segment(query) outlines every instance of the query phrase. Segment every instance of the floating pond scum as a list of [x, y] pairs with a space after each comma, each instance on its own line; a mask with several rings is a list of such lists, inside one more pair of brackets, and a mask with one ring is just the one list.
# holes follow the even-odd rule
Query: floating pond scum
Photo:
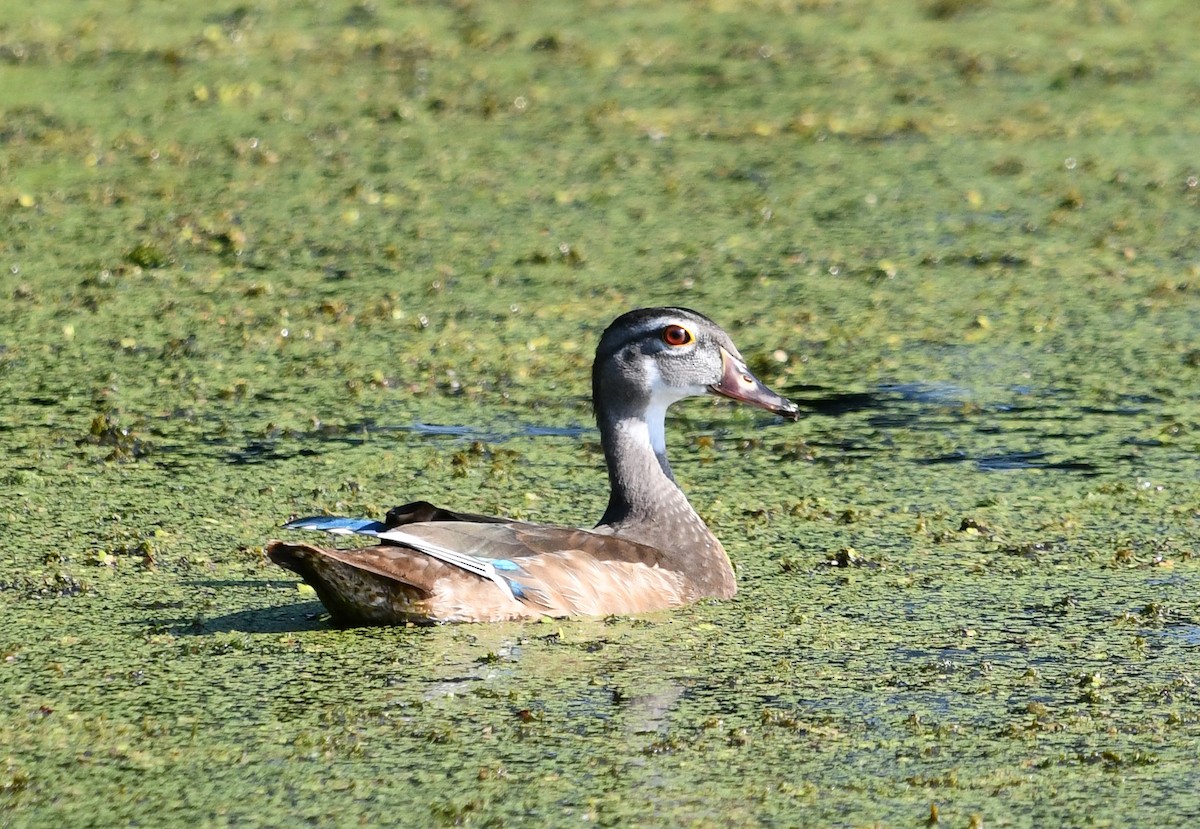
[[[50, 0], [7, 12], [0, 30], [0, 569], [0, 822], [7, 826], [649, 826], [898, 827], [1189, 826], [1200, 808], [1200, 201], [1194, 2], [670, 2], [600, 8], [578, 3], [121, 5]], [[667, 433], [676, 476], [737, 567], [737, 597], [647, 616], [476, 626], [338, 629], [293, 577], [265, 562], [261, 546], [289, 515], [383, 516], [391, 506], [418, 499], [561, 525], [596, 520], [608, 497], [586, 380], [598, 333], [621, 310], [664, 303], [694, 307], [729, 328], [757, 376], [805, 406], [800, 424], [701, 400], [673, 407]]]

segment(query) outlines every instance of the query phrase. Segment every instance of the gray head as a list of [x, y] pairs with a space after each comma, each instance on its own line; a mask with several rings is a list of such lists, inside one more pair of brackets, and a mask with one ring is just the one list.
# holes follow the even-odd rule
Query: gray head
[[708, 394], [730, 397], [793, 419], [798, 419], [798, 409], [794, 404], [769, 389], [751, 373], [730, 337], [712, 320], [692, 310], [676, 307], [637, 309], [618, 317], [602, 335], [593, 368], [593, 395], [599, 419], [609, 416], [632, 416], [660, 422], [667, 407], [680, 399]]

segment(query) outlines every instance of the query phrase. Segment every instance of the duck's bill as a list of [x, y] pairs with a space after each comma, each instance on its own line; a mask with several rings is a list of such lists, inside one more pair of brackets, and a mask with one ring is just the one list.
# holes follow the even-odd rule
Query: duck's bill
[[799, 409], [793, 402], [781, 396], [766, 386], [748, 369], [744, 362], [722, 348], [723, 376], [719, 382], [708, 387], [710, 392], [759, 407], [793, 420], [799, 420]]

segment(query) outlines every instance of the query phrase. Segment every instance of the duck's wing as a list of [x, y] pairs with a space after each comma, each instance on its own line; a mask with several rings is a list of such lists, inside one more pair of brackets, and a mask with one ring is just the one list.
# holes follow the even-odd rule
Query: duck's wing
[[313, 588], [336, 622], [345, 625], [382, 624], [428, 624], [457, 621], [500, 621], [535, 617], [542, 614], [518, 601], [509, 585], [502, 588], [493, 580], [438, 559], [415, 549], [390, 543], [358, 549], [339, 549], [275, 540], [266, 545], [266, 554], [275, 563], [296, 573]]
[[441, 521], [407, 524], [392, 529], [370, 520], [320, 517], [292, 521], [285, 527], [367, 535], [385, 542], [379, 546], [354, 550], [325, 549], [305, 544], [271, 543], [266, 551], [273, 561], [300, 574], [313, 587], [336, 619], [351, 623], [391, 623], [403, 621], [488, 621], [542, 616], [633, 614], [681, 605], [700, 597], [680, 573], [664, 565], [662, 551], [630, 540], [579, 529], [516, 523]]
[[[504, 562], [498, 567], [495, 559], [482, 553], [483, 548], [477, 543], [461, 545], [460, 533], [442, 543], [434, 533], [432, 538], [425, 538], [422, 534], [413, 532], [415, 528], [432, 526], [432, 524], [403, 524], [396, 529], [384, 523], [368, 519], [331, 516], [313, 516], [293, 520], [284, 525], [284, 529], [315, 530], [337, 535], [363, 535], [377, 538], [388, 544], [413, 551], [478, 577], [491, 581], [501, 592], [513, 596], [514, 588], [502, 574]], [[424, 502], [416, 502], [407, 506], [416, 508], [415, 512], [447, 512]], [[485, 524], [474, 525], [453, 520], [445, 524], [460, 527], [471, 526], [492, 527], [505, 525]], [[401, 577], [403, 573], [382, 572], [378, 575]], [[423, 587], [422, 582], [409, 582], [413, 587]]]

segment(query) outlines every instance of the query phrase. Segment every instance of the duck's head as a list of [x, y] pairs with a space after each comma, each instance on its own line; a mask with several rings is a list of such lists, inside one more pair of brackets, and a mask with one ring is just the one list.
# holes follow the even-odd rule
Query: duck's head
[[713, 394], [744, 402], [795, 420], [800, 416], [795, 404], [771, 390], [751, 372], [728, 334], [710, 319], [692, 310], [675, 307], [661, 307], [635, 310], [618, 317], [602, 335], [593, 368], [593, 394], [598, 413], [617, 413], [658, 420], [672, 403], [688, 397]]

